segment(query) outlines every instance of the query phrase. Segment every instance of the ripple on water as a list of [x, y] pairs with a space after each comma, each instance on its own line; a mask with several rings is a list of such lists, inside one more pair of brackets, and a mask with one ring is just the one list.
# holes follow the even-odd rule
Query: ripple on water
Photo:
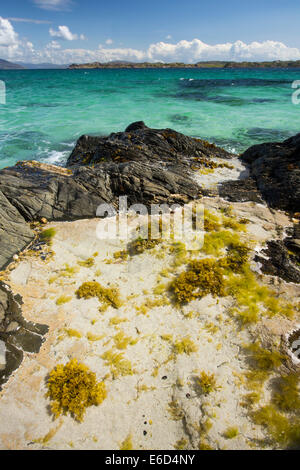
[[240, 139], [246, 138], [250, 139], [264, 142], [271, 141], [281, 141], [287, 139], [293, 135], [293, 132], [283, 129], [266, 128], [258, 127], [253, 127], [248, 129], [238, 129], [237, 134]]

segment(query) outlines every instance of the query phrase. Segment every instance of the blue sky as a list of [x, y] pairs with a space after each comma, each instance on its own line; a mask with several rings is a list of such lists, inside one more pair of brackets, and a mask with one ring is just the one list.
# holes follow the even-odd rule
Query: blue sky
[[[141, 0], [8, 0], [2, 0], [0, 10], [0, 57], [18, 60], [44, 61], [78, 61], [122, 59], [127, 60], [184, 60], [188, 62], [213, 59], [258, 60], [277, 58], [287, 59], [300, 58], [300, 37], [299, 33], [300, 7], [300, 0], [212, 0], [208, 1], [190, 0], [154, 0], [150, 2]], [[219, 48], [213, 47], [219, 43]]]

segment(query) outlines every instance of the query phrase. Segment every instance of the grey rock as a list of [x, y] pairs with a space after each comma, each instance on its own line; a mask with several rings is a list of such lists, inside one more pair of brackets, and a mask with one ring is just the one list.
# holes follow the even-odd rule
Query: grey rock
[[252, 201], [258, 203], [263, 203], [263, 199], [258, 189], [255, 181], [253, 177], [249, 177], [241, 180], [231, 181], [227, 181], [220, 184], [219, 189], [219, 195], [224, 198], [230, 201], [235, 202], [241, 202]]
[[300, 202], [300, 134], [288, 139], [281, 143], [267, 143], [250, 147], [241, 157], [249, 166], [251, 175], [255, 180], [259, 191], [266, 202], [272, 207], [292, 212], [299, 212]]
[[279, 277], [283, 279], [288, 282], [300, 283], [300, 270], [294, 262], [295, 260], [289, 254], [287, 249], [284, 244], [281, 240], [272, 240], [267, 242], [267, 249], [262, 250], [262, 254], [266, 256], [266, 258], [258, 255], [255, 256], [255, 261], [260, 262], [262, 266], [261, 270], [265, 274]]
[[113, 134], [106, 138], [84, 136], [80, 138], [68, 162], [71, 170], [61, 168], [36, 162], [21, 162], [14, 166], [0, 171], [0, 195], [2, 203], [0, 215], [0, 270], [10, 262], [13, 255], [24, 248], [35, 236], [26, 223], [45, 218], [49, 221], [69, 221], [96, 216], [97, 207], [103, 203], [110, 203], [117, 207], [119, 196], [128, 196], [128, 204], [142, 203], [148, 206], [155, 203], [184, 203], [201, 195], [201, 189], [195, 182], [191, 173], [191, 166], [196, 164], [194, 158], [206, 161], [213, 156], [218, 157], [231, 158], [231, 154], [207, 142], [185, 136], [169, 129], [161, 130], [148, 129], [143, 123], [135, 123], [129, 127], [133, 131]]
[[3, 269], [10, 261], [14, 254], [20, 251], [26, 247], [34, 237], [32, 230], [28, 226], [20, 213], [13, 204], [11, 204], [0, 188], [0, 269]]
[[126, 162], [130, 161], [143, 162], [147, 163], [151, 162], [155, 163], [160, 162], [168, 167], [174, 165], [178, 165], [189, 168], [194, 162], [194, 157], [209, 158], [213, 157], [232, 158], [232, 154], [219, 147], [202, 140], [189, 137], [170, 129], [154, 129], [148, 128], [142, 121], [130, 124], [125, 132], [113, 133], [106, 137], [92, 137], [85, 135], [80, 138], [77, 143], [67, 162], [67, 166], [81, 165], [86, 164], [95, 164], [105, 162]]
[[6, 382], [12, 372], [18, 368], [22, 361], [24, 352], [38, 353], [44, 340], [43, 336], [48, 332], [48, 326], [46, 325], [32, 323], [27, 321], [23, 318], [21, 309], [22, 301], [21, 297], [13, 294], [9, 286], [0, 281], [0, 306], [4, 313], [0, 318], [0, 340], [5, 343], [6, 351], [6, 363], [0, 371], [0, 391], [2, 385]]

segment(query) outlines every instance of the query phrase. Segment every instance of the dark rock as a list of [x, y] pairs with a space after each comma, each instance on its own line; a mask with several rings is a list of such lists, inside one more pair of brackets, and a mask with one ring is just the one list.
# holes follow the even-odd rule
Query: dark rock
[[45, 167], [41, 164], [37, 165], [33, 162], [23, 162], [14, 167], [5, 169], [0, 171], [0, 189], [23, 217], [27, 221], [34, 221], [44, 217], [48, 220], [73, 220], [82, 218], [95, 216], [95, 211], [94, 206], [104, 201], [107, 194], [104, 177], [99, 177], [97, 184], [97, 196], [94, 191], [89, 192], [89, 185], [88, 181], [81, 181], [79, 176], [78, 182], [73, 175], [57, 173], [55, 166], [46, 165]]
[[[202, 191], [195, 181], [192, 170], [206, 166], [212, 157], [220, 157], [229, 159], [233, 156], [224, 150], [203, 140], [191, 138], [170, 129], [150, 129], [141, 121], [129, 125], [125, 132], [114, 133], [107, 137], [92, 137], [85, 135], [80, 138], [68, 160], [68, 169], [61, 168], [36, 162], [22, 162], [11, 168], [0, 170], [0, 269], [4, 268], [9, 262], [14, 254], [25, 247], [35, 236], [26, 223], [44, 218], [49, 221], [62, 220], [72, 220], [95, 217], [97, 208], [101, 203], [111, 203], [117, 208], [118, 196], [128, 196], [128, 204], [142, 203], [148, 206], [155, 203], [182, 204], [201, 195]], [[271, 206], [294, 211], [300, 206], [299, 161], [300, 134], [280, 144], [264, 144], [250, 148], [243, 156], [245, 162], [250, 165], [250, 177], [242, 180], [226, 182], [220, 185], [219, 195], [232, 201], [246, 201], [263, 202], [264, 198]]]
[[38, 353], [44, 340], [43, 336], [47, 333], [49, 329], [47, 325], [37, 324], [26, 321], [22, 315], [22, 308], [21, 310], [22, 298], [18, 295], [14, 296], [9, 286], [0, 281], [0, 340], [4, 341], [6, 349], [6, 363], [4, 369], [0, 369], [0, 390], [2, 385], [6, 382], [12, 372], [18, 368], [22, 361], [24, 352]]
[[126, 128], [125, 132], [131, 132], [139, 129], [143, 129], [148, 128], [143, 121], [138, 121], [131, 124]]
[[40, 349], [42, 343], [42, 339], [40, 335], [36, 334], [25, 328], [21, 326], [21, 328], [7, 338], [7, 343], [11, 344], [17, 348], [30, 353], [38, 353]]
[[281, 143], [267, 143], [251, 147], [242, 155], [242, 159], [249, 164], [251, 176], [256, 180], [257, 186], [263, 197], [271, 207], [293, 212], [299, 211], [300, 203], [300, 134], [288, 139]]
[[300, 239], [294, 239], [290, 238], [292, 239], [286, 239], [285, 242], [285, 246], [291, 251], [300, 257]]
[[13, 255], [26, 247], [34, 237], [32, 230], [26, 225], [25, 220], [20, 213], [0, 190], [0, 269], [5, 267], [11, 259]]
[[254, 259], [262, 264], [262, 268], [261, 269], [263, 273], [268, 275], [277, 276], [288, 282], [300, 283], [300, 270], [294, 262], [293, 258], [290, 257], [287, 249], [282, 241], [278, 240], [272, 240], [267, 242], [267, 249], [262, 250], [262, 254], [267, 257], [267, 259], [261, 256], [256, 255]]
[[70, 167], [75, 165], [94, 164], [105, 162], [126, 162], [131, 161], [160, 163], [169, 166], [176, 164], [188, 168], [195, 163], [194, 158], [208, 158], [215, 157], [230, 158], [233, 156], [223, 149], [200, 139], [196, 139], [186, 136], [171, 129], [153, 129], [149, 128], [142, 122], [137, 122], [128, 126], [125, 132], [113, 133], [107, 137], [96, 137], [82, 136], [78, 141], [75, 148], [68, 159], [67, 166]]
[[[110, 203], [117, 207], [118, 203], [118, 197], [124, 195], [128, 196], [128, 204], [143, 203], [149, 206], [154, 203], [177, 203], [182, 204], [198, 196], [200, 189], [190, 175], [182, 170], [180, 165], [174, 165], [168, 169], [162, 168], [160, 164], [136, 162], [131, 161], [124, 163], [104, 163], [93, 168], [89, 166], [83, 166], [77, 167], [70, 173], [66, 170], [57, 173], [57, 167], [49, 165], [37, 164], [37, 162], [23, 162], [12, 167], [0, 171], [0, 194], [5, 192], [5, 199], [8, 209], [0, 214], [0, 228], [3, 227], [0, 240], [0, 269], [4, 268], [9, 262], [14, 254], [26, 246], [33, 238], [33, 233], [25, 223], [39, 220], [43, 217], [50, 221], [76, 220], [96, 217], [97, 207], [103, 203]], [[12, 236], [9, 230], [11, 225], [17, 233]], [[14, 217], [16, 221], [14, 226], [9, 219]]]
[[106, 163], [94, 167], [82, 166], [74, 169], [72, 174], [59, 175], [49, 169], [49, 164], [45, 170], [41, 164], [37, 167], [30, 162], [24, 162], [22, 165], [0, 171], [0, 190], [5, 191], [6, 196], [23, 215], [26, 221], [33, 221], [45, 216], [49, 221], [58, 220], [72, 220], [95, 217], [98, 205], [105, 202], [117, 204], [119, 195], [127, 195], [130, 203], [137, 202], [150, 204], [161, 201], [167, 202], [189, 200], [197, 196], [199, 189], [193, 179], [187, 175], [183, 175], [181, 171], [174, 166], [173, 169], [163, 170], [159, 165], [136, 162], [120, 163]]
[[8, 380], [10, 376], [21, 364], [23, 360], [24, 354], [22, 350], [8, 343], [6, 343], [6, 352], [5, 357], [6, 355], [6, 360], [5, 369], [1, 370], [0, 368], [0, 390], [2, 390], [2, 385]]
[[241, 180], [229, 181], [220, 184], [219, 189], [219, 195], [224, 198], [230, 201], [235, 202], [242, 202], [251, 201], [262, 204], [263, 200], [257, 188], [256, 182], [253, 178], [249, 177]]
[[44, 218], [49, 221], [60, 220], [72, 220], [95, 217], [97, 208], [102, 203], [118, 204], [118, 196], [124, 195], [128, 196], [128, 204], [141, 203], [149, 206], [154, 203], [177, 203], [182, 204], [198, 196], [200, 189], [192, 177], [191, 166], [201, 165], [201, 160], [213, 157], [231, 158], [231, 154], [220, 148], [199, 139], [194, 139], [169, 129], [158, 130], [148, 128], [142, 121], [130, 125], [125, 132], [115, 133], [107, 137], [92, 137], [84, 135], [78, 141], [68, 161], [68, 165], [72, 170], [34, 162], [21, 162], [14, 166], [0, 171], [0, 270], [11, 261], [12, 255], [21, 250], [33, 239], [34, 235], [26, 223]]

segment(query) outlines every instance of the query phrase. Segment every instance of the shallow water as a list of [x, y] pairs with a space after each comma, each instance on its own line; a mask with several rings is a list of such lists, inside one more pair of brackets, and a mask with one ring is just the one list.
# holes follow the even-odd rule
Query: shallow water
[[49, 163], [64, 164], [78, 137], [83, 134], [106, 135], [112, 132], [124, 130], [129, 123], [143, 119], [148, 126], [157, 128], [170, 127], [191, 136], [203, 138], [216, 143], [237, 154], [252, 145], [267, 141], [280, 141], [300, 131], [300, 105], [293, 105], [291, 97], [294, 90], [290, 87], [294, 80], [300, 80], [300, 70], [252, 70], [220, 70], [216, 69], [194, 70], [183, 69], [163, 70], [133, 70], [42, 70], [0, 71], [0, 79], [6, 82], [6, 105], [0, 105], [0, 168], [13, 164], [18, 160], [35, 159]]

